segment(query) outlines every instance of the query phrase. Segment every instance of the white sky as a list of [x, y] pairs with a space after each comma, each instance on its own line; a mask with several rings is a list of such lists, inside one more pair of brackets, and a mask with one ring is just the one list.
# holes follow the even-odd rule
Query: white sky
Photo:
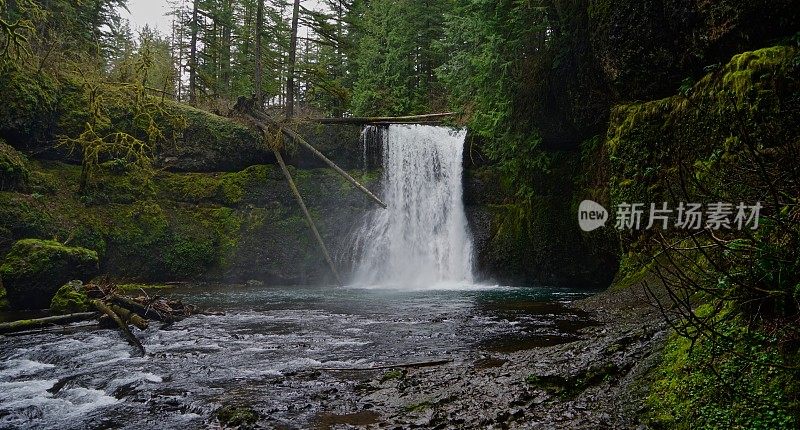
[[161, 0], [128, 0], [128, 7], [130, 14], [122, 10], [120, 14], [122, 18], [130, 20], [131, 29], [136, 33], [146, 24], [153, 28], [157, 29], [163, 36], [169, 36], [171, 32], [171, 16], [164, 16], [170, 10], [167, 1]]
[[[165, 16], [169, 11], [169, 3], [165, 0], [128, 0], [127, 4], [130, 14], [123, 10], [120, 11], [121, 18], [130, 20], [131, 29], [136, 33], [147, 24], [156, 29], [164, 36], [169, 37], [171, 33], [171, 26], [172, 16]], [[301, 2], [304, 6], [313, 10], [320, 10], [325, 9], [318, 0], [306, 0]]]

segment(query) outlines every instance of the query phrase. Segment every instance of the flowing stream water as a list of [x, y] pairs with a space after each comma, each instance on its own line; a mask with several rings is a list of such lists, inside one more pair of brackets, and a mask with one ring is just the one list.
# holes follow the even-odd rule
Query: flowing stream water
[[0, 337], [0, 427], [73, 428], [194, 428], [213, 425], [213, 412], [224, 404], [248, 404], [261, 415], [261, 423], [267, 427], [308, 428], [324, 413], [342, 413], [369, 407], [359, 403], [358, 385], [381, 377], [381, 371], [336, 372], [330, 368], [360, 368], [441, 359], [470, 363], [504, 352], [573, 340], [577, 329], [586, 323], [585, 317], [567, 309], [562, 304], [586, 293], [544, 288], [520, 288], [475, 285], [472, 269], [472, 248], [461, 198], [461, 160], [464, 132], [446, 128], [415, 126], [391, 126], [381, 139], [384, 164], [383, 197], [390, 208], [370, 213], [354, 239], [358, 253], [352, 287], [191, 285], [166, 293], [203, 307], [224, 311], [225, 315], [192, 317], [166, 327], [153, 324], [147, 330], [135, 332], [148, 354], [138, 358], [117, 331], [92, 327], [71, 327], [64, 330]]

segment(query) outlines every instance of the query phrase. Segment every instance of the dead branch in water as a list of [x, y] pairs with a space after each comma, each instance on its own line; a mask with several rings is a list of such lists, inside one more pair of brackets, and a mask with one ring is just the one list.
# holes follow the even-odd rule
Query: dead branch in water
[[313, 370], [330, 371], [359, 371], [380, 370], [396, 368], [413, 368], [435, 366], [451, 363], [453, 359], [441, 359], [443, 360], [438, 360], [418, 362], [404, 363], [398, 364], [367, 367], [341, 368], [316, 368]]
[[118, 327], [127, 341], [139, 351], [143, 357], [145, 354], [145, 350], [142, 344], [130, 330], [125, 322], [120, 317], [117, 313], [113, 311], [109, 305], [100, 300], [94, 299], [96, 300], [92, 300], [92, 305], [115, 322]]
[[64, 315], [60, 315], [31, 319], [26, 319], [10, 322], [0, 323], [0, 334], [5, 334], [50, 327], [56, 325], [64, 325], [76, 322], [94, 319], [98, 316], [96, 312], [82, 312], [80, 313], [73, 313]]

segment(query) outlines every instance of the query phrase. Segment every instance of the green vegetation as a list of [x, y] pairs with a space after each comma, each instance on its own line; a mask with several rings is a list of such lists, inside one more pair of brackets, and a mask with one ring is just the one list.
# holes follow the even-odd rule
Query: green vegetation
[[82, 282], [77, 280], [68, 282], [58, 289], [51, 301], [50, 306], [50, 312], [57, 314], [64, 314], [88, 311], [91, 307], [90, 300], [84, 291]]
[[400, 380], [405, 378], [407, 372], [403, 369], [392, 369], [385, 372], [379, 381], [384, 382], [394, 380]]
[[259, 417], [257, 413], [251, 408], [247, 406], [239, 406], [227, 405], [229, 406], [224, 406], [217, 410], [215, 414], [220, 423], [221, 424], [226, 427], [245, 428], [251, 428], [257, 421]]
[[[649, 408], [647, 416], [652, 425], [658, 428], [690, 429], [735, 428], [762, 429], [788, 429], [796, 427], [800, 373], [795, 366], [798, 358], [796, 352], [788, 356], [773, 348], [762, 346], [766, 343], [778, 341], [782, 335], [781, 328], [770, 334], [752, 331], [740, 317], [727, 320], [721, 315], [721, 323], [716, 327], [721, 337], [715, 338], [704, 337], [694, 341], [674, 333], [666, 344], [663, 362], [657, 371], [656, 378], [647, 401]], [[707, 305], [697, 310], [698, 314], [711, 311]]]
[[794, 215], [797, 205], [797, 167], [784, 163], [798, 148], [797, 111], [800, 89], [793, 75], [800, 51], [794, 46], [777, 46], [735, 55], [728, 64], [709, 74], [681, 94], [657, 101], [620, 106], [613, 112], [608, 143], [611, 167], [610, 195], [613, 202], [668, 202], [674, 208], [680, 202], [741, 202], [762, 204], [760, 224], [757, 230], [705, 232], [670, 231], [665, 238], [645, 232], [624, 235], [626, 283], [640, 281], [663, 286], [677, 298], [665, 311], [677, 333], [669, 339], [663, 362], [656, 370], [655, 381], [648, 401], [652, 423], [668, 428], [795, 428], [800, 411], [798, 376], [797, 319], [800, 307], [797, 297], [800, 228]]
[[127, 283], [125, 284], [119, 284], [114, 287], [122, 291], [135, 292], [141, 290], [160, 290], [172, 288], [174, 287], [170, 285], [160, 284], [154, 284], [132, 283]]
[[98, 272], [98, 257], [95, 251], [77, 247], [68, 247], [58, 242], [35, 239], [24, 239], [16, 242], [6, 256], [0, 271], [10, 304], [15, 308], [28, 309], [48, 308], [51, 299], [61, 285], [73, 279], [87, 280]]
[[0, 139], [0, 191], [19, 189], [25, 188], [29, 180], [30, 173], [27, 165], [27, 161], [26, 157]]
[[7, 293], [4, 287], [5, 286], [0, 285], [0, 311], [5, 310], [8, 308], [9, 304], [7, 298]]
[[541, 375], [531, 374], [524, 381], [531, 385], [544, 390], [563, 399], [573, 397], [577, 394], [584, 391], [585, 389], [617, 374], [620, 370], [612, 363], [602, 365], [594, 366], [578, 374], [567, 377], [556, 375]]
[[418, 402], [409, 404], [404, 407], [405, 411], [409, 413], [419, 413], [424, 411], [433, 407], [433, 404], [428, 400]]

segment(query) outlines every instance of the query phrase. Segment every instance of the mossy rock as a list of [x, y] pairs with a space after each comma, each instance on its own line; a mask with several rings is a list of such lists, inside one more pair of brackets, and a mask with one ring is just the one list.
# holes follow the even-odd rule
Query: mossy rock
[[0, 272], [7, 291], [8, 300], [12, 308], [19, 309], [37, 309], [49, 307], [51, 299], [62, 285], [73, 279], [85, 280], [95, 275], [99, 269], [97, 252], [83, 248], [63, 246], [60, 242], [35, 239], [23, 239], [14, 244], [0, 267]]
[[0, 135], [7, 139], [30, 147], [51, 137], [47, 134], [52, 130], [51, 115], [58, 93], [55, 81], [44, 73], [32, 73], [20, 65], [4, 64], [0, 69], [0, 80], [3, 90], [3, 103], [0, 103]]
[[240, 406], [228, 405], [222, 407], [216, 411], [215, 416], [223, 427], [252, 428], [258, 419], [259, 417], [258, 413], [248, 406]]
[[53, 314], [64, 314], [80, 312], [87, 312], [90, 308], [90, 300], [86, 294], [83, 283], [79, 280], [74, 280], [65, 284], [57, 291], [50, 304], [50, 309]]
[[7, 309], [9, 305], [7, 299], [7, 294], [5, 289], [2, 283], [2, 281], [0, 278], [0, 311], [5, 310]]
[[24, 189], [27, 185], [30, 176], [30, 172], [27, 165], [27, 160], [25, 156], [17, 151], [12, 147], [0, 139], [0, 190], [11, 190]]

